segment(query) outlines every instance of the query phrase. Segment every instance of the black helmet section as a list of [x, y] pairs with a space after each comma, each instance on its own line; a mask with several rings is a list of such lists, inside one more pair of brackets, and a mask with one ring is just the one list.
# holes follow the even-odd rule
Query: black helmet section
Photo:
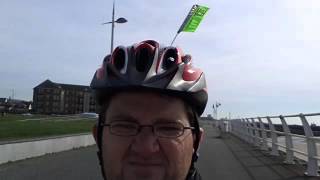
[[127, 70], [128, 62], [128, 55], [126, 47], [122, 46], [118, 46], [114, 51], [111, 58], [111, 62], [117, 70], [118, 71], [122, 74], [125, 74]]
[[161, 59], [161, 63], [159, 68], [162, 70], [167, 70], [171, 68], [176, 65], [181, 63], [181, 54], [180, 49], [179, 49], [172, 47], [168, 47], [170, 48], [166, 48]]
[[155, 47], [152, 46], [146, 43], [141, 43], [137, 48], [136, 46], [135, 52], [135, 56], [136, 70], [139, 72], [146, 72], [150, 69], [153, 60]]
[[112, 55], [106, 57], [101, 68], [99, 68], [95, 74], [91, 83], [91, 88], [96, 91], [98, 103], [101, 103], [103, 96], [108, 96], [110, 92], [117, 89], [142, 88], [147, 88], [162, 92], [179, 96], [188, 101], [190, 105], [196, 108], [198, 114], [201, 115], [203, 112], [207, 102], [207, 95], [205, 77], [201, 70], [192, 66], [192, 57], [189, 55], [184, 55], [181, 49], [171, 46], [162, 48], [156, 41], [148, 40], [128, 47], [120, 46], [113, 51]]
[[133, 51], [132, 56], [133, 54], [132, 63], [130, 74], [130, 80], [132, 83], [132, 85], [136, 85], [140, 86], [145, 80], [148, 73], [152, 68], [151, 67], [154, 61], [155, 51], [156, 47], [152, 46], [152, 45], [145, 42], [143, 42], [133, 47]]

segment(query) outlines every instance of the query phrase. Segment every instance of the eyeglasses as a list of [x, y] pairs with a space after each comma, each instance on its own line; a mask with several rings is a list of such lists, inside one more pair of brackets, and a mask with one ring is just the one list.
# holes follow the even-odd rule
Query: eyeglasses
[[106, 125], [105, 123], [104, 123], [100, 125], [109, 127], [110, 133], [114, 135], [121, 136], [134, 136], [138, 135], [141, 131], [143, 127], [150, 127], [155, 136], [159, 137], [160, 138], [176, 138], [184, 134], [184, 131], [187, 129], [193, 130], [196, 128], [192, 127], [186, 127], [182, 124], [178, 122], [154, 123], [156, 124], [150, 125], [140, 125], [139, 123], [126, 121], [114, 121]]

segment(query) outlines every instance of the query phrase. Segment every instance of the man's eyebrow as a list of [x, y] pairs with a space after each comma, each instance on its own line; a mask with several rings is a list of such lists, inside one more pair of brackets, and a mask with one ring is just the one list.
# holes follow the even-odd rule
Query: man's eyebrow
[[155, 123], [177, 123], [175, 122], [183, 123], [183, 122], [180, 118], [174, 119], [176, 118], [159, 118], [155, 120]]
[[136, 119], [133, 117], [129, 115], [117, 114], [113, 115], [112, 115], [109, 117], [107, 118], [110, 119], [111, 123], [113, 121], [119, 120], [123, 120], [133, 122], [138, 122], [137, 119]]

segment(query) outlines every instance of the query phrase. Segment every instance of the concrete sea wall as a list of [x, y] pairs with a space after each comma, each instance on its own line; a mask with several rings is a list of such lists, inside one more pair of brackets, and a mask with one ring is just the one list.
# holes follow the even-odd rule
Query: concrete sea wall
[[59, 152], [87, 146], [94, 145], [95, 143], [93, 136], [90, 134], [78, 134], [80, 135], [64, 136], [54, 137], [50, 138], [34, 139], [26, 141], [4, 142], [0, 144], [0, 164], [7, 163], [7, 162], [20, 160], [28, 158], [40, 156], [51, 153], [55, 153]]

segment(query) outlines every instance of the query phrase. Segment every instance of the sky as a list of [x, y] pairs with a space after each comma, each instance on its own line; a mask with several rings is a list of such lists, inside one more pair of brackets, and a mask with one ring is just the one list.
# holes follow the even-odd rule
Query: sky
[[[115, 46], [122, 45], [128, 46], [143, 40], [153, 39], [165, 45], [169, 45], [192, 5], [197, 4], [211, 7], [195, 33], [181, 33], [173, 44], [182, 48], [185, 53], [192, 55], [194, 65], [201, 68], [206, 76], [209, 95], [209, 99], [205, 114], [212, 113], [212, 103], [221, 102], [218, 112], [219, 117], [243, 117], [320, 112], [320, 20], [320, 0], [261, 0], [257, 1], [247, 0], [191, 0], [181, 1], [164, 0], [160, 1], [148, 0], [130, 1], [116, 0], [116, 17], [124, 17], [129, 21], [124, 24], [116, 24], [115, 31]], [[81, 0], [55, 1], [31, 0], [26, 1], [12, 0], [1, 0], [0, 8], [0, 97], [9, 97], [14, 89], [14, 97], [19, 99], [32, 100], [33, 88], [47, 79], [59, 83], [89, 85], [95, 71], [100, 65], [104, 56], [109, 53], [110, 49], [111, 26], [100, 23], [111, 21], [112, 9], [112, 0], [93, 0], [89, 1]]]

